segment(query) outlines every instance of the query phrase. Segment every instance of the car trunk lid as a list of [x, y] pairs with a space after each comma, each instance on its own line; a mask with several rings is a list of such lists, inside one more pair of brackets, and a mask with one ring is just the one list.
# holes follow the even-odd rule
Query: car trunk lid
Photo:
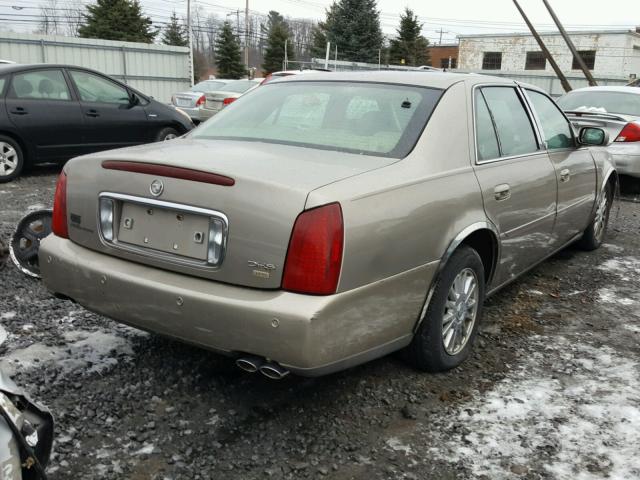
[[[67, 164], [69, 228], [70, 239], [86, 247], [143, 264], [228, 283], [260, 288], [279, 288], [291, 231], [296, 218], [304, 209], [309, 192], [324, 185], [392, 163], [395, 159], [281, 145], [239, 141], [179, 139], [174, 141], [101, 153], [76, 159]], [[104, 168], [125, 162], [146, 167], [158, 165], [221, 178], [222, 182], [195, 180], [175, 173], [136, 168]], [[100, 228], [99, 211], [100, 199], [113, 202], [112, 218], [113, 240]], [[209, 242], [216, 237], [220, 242]]]
[[596, 127], [601, 128], [608, 133], [610, 143], [614, 142], [626, 124], [638, 119], [635, 117], [621, 114], [584, 111], [572, 111], [565, 112], [576, 129], [578, 130], [584, 127]]

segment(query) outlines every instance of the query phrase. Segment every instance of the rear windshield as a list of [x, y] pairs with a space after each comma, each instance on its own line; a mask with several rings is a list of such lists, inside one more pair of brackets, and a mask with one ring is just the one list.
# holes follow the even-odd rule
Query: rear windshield
[[233, 139], [293, 145], [397, 158], [403, 158], [412, 150], [443, 91], [438, 89], [391, 84], [315, 81], [294, 81], [261, 86], [232, 104], [193, 132], [193, 138], [220, 139]]
[[226, 82], [218, 81], [203, 81], [191, 87], [190, 91], [199, 92], [209, 92], [218, 90], [226, 85]]
[[259, 83], [258, 81], [250, 80], [236, 80], [238, 81], [233, 81], [226, 84], [226, 85], [219, 89], [221, 91], [228, 91], [236, 93], [242, 93]]
[[590, 110], [595, 112], [606, 113], [613, 113], [640, 116], [640, 94], [620, 92], [592, 91], [570, 92], [558, 100], [558, 104], [566, 111]]

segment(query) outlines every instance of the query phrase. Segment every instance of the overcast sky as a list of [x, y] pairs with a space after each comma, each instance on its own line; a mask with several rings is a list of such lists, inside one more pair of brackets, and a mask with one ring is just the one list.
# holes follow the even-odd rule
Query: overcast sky
[[[411, 7], [424, 23], [423, 33], [431, 42], [438, 41], [440, 28], [444, 31], [443, 42], [455, 41], [456, 34], [473, 33], [487, 33], [521, 31], [526, 28], [511, 0], [449, 0], [443, 1], [421, 0], [378, 0], [383, 30], [386, 34], [393, 34], [398, 23], [399, 14], [405, 6]], [[551, 0], [552, 5], [567, 28], [584, 29], [630, 28], [640, 24], [640, 10], [636, 0], [580, 1], [576, 0]], [[250, 0], [250, 10], [264, 13], [275, 9], [286, 16], [301, 18], [323, 19], [325, 10], [333, 0]], [[37, 15], [39, 6], [46, 0], [0, 0], [0, 27], [11, 28], [17, 31], [32, 30], [37, 22], [18, 24], [13, 20], [24, 14]], [[187, 0], [139, 0], [146, 12], [157, 22], [166, 21], [174, 9], [180, 17], [185, 14]], [[244, 10], [245, 0], [192, 0], [192, 4], [202, 6], [204, 10], [223, 17], [228, 14], [234, 16], [237, 9]], [[521, 4], [532, 20], [541, 30], [553, 29], [552, 21], [541, 0], [520, 0]], [[71, 0], [57, 0], [60, 5]], [[90, 3], [90, 0], [79, 0], [83, 3]]]

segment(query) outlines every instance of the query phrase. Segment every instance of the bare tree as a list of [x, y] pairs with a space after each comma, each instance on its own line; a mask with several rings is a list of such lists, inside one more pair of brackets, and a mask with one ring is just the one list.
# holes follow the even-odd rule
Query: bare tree
[[83, 15], [85, 8], [81, 0], [68, 0], [65, 4], [65, 10], [68, 21], [66, 28], [66, 34], [69, 36], [75, 37], [79, 36], [78, 31], [83, 22]]
[[46, 0], [44, 3], [40, 4], [40, 14], [41, 18], [37, 33], [50, 34], [56, 35], [62, 33], [62, 24], [59, 20], [61, 17], [61, 13], [58, 0]]

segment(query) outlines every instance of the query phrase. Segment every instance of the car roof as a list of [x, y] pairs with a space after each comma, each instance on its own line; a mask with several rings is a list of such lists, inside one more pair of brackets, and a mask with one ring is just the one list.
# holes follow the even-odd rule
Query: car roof
[[83, 70], [96, 73], [102, 75], [110, 76], [107, 74], [103, 73], [99, 71], [88, 68], [82, 66], [65, 64], [51, 64], [47, 63], [29, 64], [19, 64], [15, 63], [13, 64], [0, 64], [0, 74], [3, 74], [36, 69], [49, 68], [69, 68]]
[[506, 78], [489, 76], [424, 70], [420, 71], [374, 71], [336, 72], [311, 72], [304, 75], [291, 75], [274, 78], [269, 84], [285, 82], [327, 81], [372, 82], [419, 86], [445, 89], [459, 82], [464, 82], [471, 85], [487, 83], [496, 84], [516, 85], [516, 81]]
[[575, 89], [568, 93], [591, 91], [606, 92], [618, 92], [634, 94], [640, 94], [640, 90], [638, 87], [628, 86], [595, 86], [591, 87], [586, 87]]

